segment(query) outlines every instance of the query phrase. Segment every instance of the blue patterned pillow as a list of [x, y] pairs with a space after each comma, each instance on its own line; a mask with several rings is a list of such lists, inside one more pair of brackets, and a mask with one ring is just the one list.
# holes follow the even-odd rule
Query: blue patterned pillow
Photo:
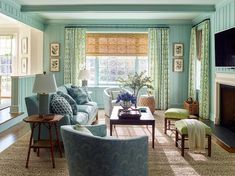
[[51, 109], [53, 113], [60, 114], [65, 115], [63, 114], [68, 114], [72, 116], [73, 112], [71, 107], [67, 100], [64, 98], [56, 94], [55, 93], [51, 101]]
[[65, 94], [61, 91], [57, 91], [57, 94], [62, 97], [63, 97], [67, 100], [71, 107], [73, 112], [73, 115], [77, 115], [78, 111], [76, 102], [70, 95], [66, 94]]
[[81, 105], [82, 104], [88, 103], [89, 101], [88, 97], [85, 91], [81, 88], [73, 86], [73, 87], [67, 89], [70, 96], [75, 100], [77, 104]]

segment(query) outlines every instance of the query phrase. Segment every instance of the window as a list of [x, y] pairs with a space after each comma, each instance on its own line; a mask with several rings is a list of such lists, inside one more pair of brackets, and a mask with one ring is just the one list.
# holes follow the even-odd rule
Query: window
[[116, 80], [120, 77], [125, 77], [129, 74], [133, 74], [136, 72], [146, 71], [147, 73], [148, 68], [147, 45], [148, 43], [147, 34], [119, 34], [115, 33], [113, 34], [107, 33], [97, 34], [91, 33], [93, 34], [87, 34], [86, 63], [86, 67], [90, 70], [91, 74], [89, 84], [98, 85], [104, 85], [117, 84]]
[[15, 45], [14, 46], [14, 42], [13, 35], [0, 35], [0, 76], [1, 74], [0, 78], [1, 84], [0, 82], [1, 88], [1, 93], [0, 97], [10, 97], [11, 91], [11, 79], [10, 75], [11, 75], [13, 70], [12, 67], [13, 58]]
[[13, 36], [0, 36], [0, 74], [3, 75], [10, 75], [12, 72], [12, 57], [13, 55], [12, 50], [13, 40]]

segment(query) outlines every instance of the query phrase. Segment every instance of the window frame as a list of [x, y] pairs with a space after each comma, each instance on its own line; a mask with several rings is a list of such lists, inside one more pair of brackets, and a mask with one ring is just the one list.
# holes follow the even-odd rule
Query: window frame
[[[93, 83], [91, 84], [88, 80], [88, 86], [116, 86], [120, 84], [116, 82], [117, 83], [106, 84], [108, 83], [102, 84], [104, 83], [100, 83], [100, 77], [99, 79], [100, 73], [99, 58], [101, 56], [85, 56], [88, 57], [95, 57], [95, 76], [94, 85]], [[138, 72], [140, 71], [139, 64], [139, 60], [143, 60], [138, 57], [146, 57], [147, 62], [148, 65], [148, 60], [148, 56], [131, 56], [136, 58], [134, 58], [135, 60], [134, 72]], [[148, 73], [148, 66], [147, 64], [146, 72], [147, 70], [147, 75]], [[86, 66], [87, 64], [87, 57], [86, 59]], [[119, 57], [121, 56], [117, 56], [115, 57]], [[109, 57], [108, 55], [107, 57]]]

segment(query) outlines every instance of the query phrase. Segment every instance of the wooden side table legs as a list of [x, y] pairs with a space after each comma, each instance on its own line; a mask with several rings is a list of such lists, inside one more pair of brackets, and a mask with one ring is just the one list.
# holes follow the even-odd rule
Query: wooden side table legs
[[54, 147], [52, 141], [52, 137], [51, 124], [48, 125], [49, 130], [49, 134], [50, 146], [51, 156], [53, 168], [55, 168], [54, 154]]
[[57, 137], [56, 141], [57, 139], [57, 144], [59, 148], [60, 156], [62, 159], [62, 151], [59, 139], [59, 135], [58, 130], [57, 123], [54, 123], [55, 128], [56, 132], [56, 139]]
[[[54, 145], [52, 137], [52, 129], [53, 125], [55, 127], [56, 137], [56, 142], [58, 146], [60, 154], [61, 159], [62, 157], [62, 151], [59, 139], [59, 135], [58, 130], [57, 123], [48, 123], [49, 137], [49, 141], [50, 145], [49, 146], [51, 155], [52, 163], [53, 168], [55, 168], [54, 151]], [[37, 123], [32, 123], [32, 130], [30, 138], [28, 153], [27, 158], [26, 164], [26, 168], [28, 168], [28, 165], [30, 156], [30, 152], [31, 148], [37, 149], [37, 156], [41, 155], [40, 154], [40, 148], [46, 148], [39, 145], [38, 146], [34, 146], [32, 143], [32, 139], [33, 137], [34, 131], [37, 125]], [[40, 138], [41, 128], [41, 123], [38, 123], [38, 141], [36, 142], [39, 142], [41, 137]]]
[[35, 126], [35, 123], [33, 123], [32, 126], [32, 132], [31, 133], [29, 145], [27, 158], [26, 165], [25, 167], [28, 168], [29, 159], [30, 155], [31, 145], [32, 147], [32, 142], [33, 134]]
[[[39, 122], [38, 133], [38, 142], [40, 140], [41, 128], [41, 124]], [[38, 148], [37, 148], [37, 155], [38, 157], [40, 153], [40, 149]]]

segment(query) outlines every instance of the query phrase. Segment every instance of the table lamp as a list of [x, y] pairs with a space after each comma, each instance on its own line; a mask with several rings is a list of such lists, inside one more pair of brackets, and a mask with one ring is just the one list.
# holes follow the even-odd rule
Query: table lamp
[[57, 88], [56, 81], [54, 75], [55, 74], [46, 74], [46, 72], [42, 73], [44, 74], [36, 74], [35, 80], [34, 82], [33, 91], [34, 93], [38, 93], [39, 105], [39, 116], [42, 117], [50, 112], [49, 109], [49, 93], [51, 93], [56, 92]]
[[90, 71], [85, 69], [84, 70], [80, 70], [79, 74], [78, 79], [82, 80], [82, 86], [85, 87], [87, 86], [87, 80], [89, 79], [90, 75]]

